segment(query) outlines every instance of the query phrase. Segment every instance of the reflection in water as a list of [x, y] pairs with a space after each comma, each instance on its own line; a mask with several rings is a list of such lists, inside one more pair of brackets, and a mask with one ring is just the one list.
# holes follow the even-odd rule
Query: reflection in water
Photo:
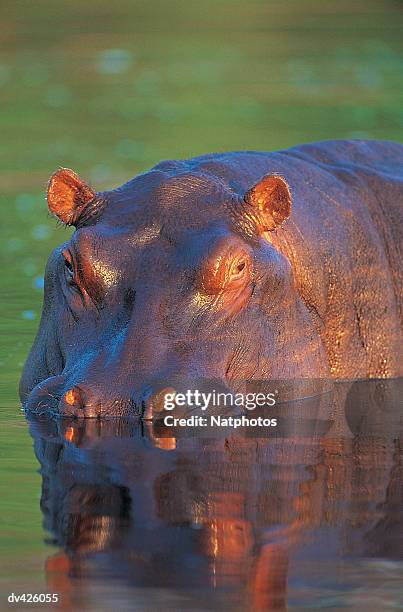
[[[345, 423], [350, 430], [336, 426], [323, 436], [278, 436], [265, 439], [228, 431], [214, 438], [156, 436], [152, 425], [126, 421], [30, 420], [43, 480], [41, 504], [46, 528], [62, 552], [49, 556], [46, 568], [49, 592], [59, 592], [66, 607], [108, 609], [105, 591], [121, 609], [284, 610], [289, 603], [310, 607], [319, 603], [315, 598], [321, 584], [332, 595], [335, 608], [352, 601], [361, 610], [356, 591], [369, 586], [349, 579], [344, 571], [349, 559], [403, 562], [403, 468], [400, 438], [402, 413], [398, 381], [375, 381], [345, 386]], [[326, 564], [339, 572], [325, 575]]]

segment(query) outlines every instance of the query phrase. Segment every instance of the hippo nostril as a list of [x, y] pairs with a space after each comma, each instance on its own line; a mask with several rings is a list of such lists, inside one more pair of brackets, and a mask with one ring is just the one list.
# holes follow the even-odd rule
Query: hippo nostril
[[144, 409], [142, 418], [145, 420], [151, 420], [159, 416], [163, 412], [166, 407], [167, 397], [171, 402], [175, 400], [174, 399], [176, 392], [176, 390], [170, 387], [167, 387], [153, 394], [149, 394], [147, 398], [143, 402]]
[[84, 402], [84, 398], [81, 390], [77, 387], [73, 387], [65, 392], [60, 401], [59, 410], [61, 415], [68, 416], [83, 416]]
[[70, 406], [81, 407], [82, 405], [82, 395], [80, 389], [77, 387], [73, 387], [64, 394], [64, 401]]

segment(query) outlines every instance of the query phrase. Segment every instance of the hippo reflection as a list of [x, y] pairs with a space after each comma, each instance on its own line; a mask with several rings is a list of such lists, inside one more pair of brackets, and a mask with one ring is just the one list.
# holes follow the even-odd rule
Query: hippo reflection
[[51, 254], [46, 271], [44, 308], [39, 331], [21, 378], [21, 399], [30, 409], [83, 417], [140, 414], [152, 419], [162, 384], [197, 378], [217, 381], [230, 390], [250, 380], [392, 377], [402, 373], [402, 270], [399, 249], [402, 241], [403, 147], [393, 142], [337, 141], [298, 147], [277, 153], [250, 152], [209, 155], [189, 160], [163, 162], [115, 190], [97, 194], [71, 170], [61, 169], [52, 176], [48, 190], [48, 209], [65, 224], [77, 227], [71, 239]]
[[31, 430], [35, 439], [35, 450], [42, 467], [43, 487], [41, 503], [46, 527], [54, 536], [53, 542], [65, 551], [49, 558], [47, 564], [49, 588], [61, 590], [63, 595], [78, 607], [85, 588], [96, 580], [121, 581], [133, 589], [140, 587], [150, 589], [143, 609], [163, 609], [155, 596], [162, 588], [172, 603], [172, 609], [266, 609], [267, 605], [283, 608], [287, 597], [287, 571], [290, 551], [295, 547], [304, 527], [306, 510], [309, 506], [317, 477], [315, 468], [320, 452], [318, 441], [293, 439], [278, 441], [244, 440], [236, 434], [223, 439], [173, 438], [156, 438], [151, 425], [140, 426], [118, 420], [96, 421], [65, 419], [61, 421], [33, 421]]
[[[47, 529], [62, 552], [49, 556], [47, 564], [48, 589], [60, 592], [66, 601], [81, 610], [88, 599], [101, 610], [104, 594], [108, 592], [112, 602], [120, 597], [120, 607], [143, 609], [254, 610], [285, 609], [288, 600], [302, 596], [299, 590], [305, 567], [342, 567], [351, 560], [369, 557], [403, 562], [403, 549], [400, 535], [403, 525], [403, 459], [400, 438], [402, 432], [401, 391], [393, 381], [378, 381], [349, 389], [345, 415], [353, 430], [347, 434], [263, 439], [231, 433], [216, 439], [167, 437], [150, 422], [136, 423], [126, 420], [50, 420], [44, 417], [31, 417], [31, 428], [43, 481], [41, 505]], [[318, 571], [309, 571], [311, 593], [305, 605], [313, 610], [323, 579]], [[383, 431], [373, 428], [382, 413], [389, 416]], [[354, 412], [363, 416], [354, 422]], [[326, 578], [334, 584], [335, 574]]]

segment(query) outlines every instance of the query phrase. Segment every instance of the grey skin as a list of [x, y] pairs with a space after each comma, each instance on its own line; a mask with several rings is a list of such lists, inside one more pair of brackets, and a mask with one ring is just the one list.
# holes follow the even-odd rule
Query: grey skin
[[158, 409], [163, 387], [178, 388], [182, 381], [212, 379], [226, 389], [239, 390], [245, 380], [289, 380], [386, 378], [402, 375], [402, 318], [403, 146], [397, 143], [369, 141], [329, 141], [272, 153], [244, 152], [208, 155], [184, 161], [165, 161], [113, 191], [96, 193], [70, 170], [60, 169], [51, 178], [48, 190], [48, 207], [63, 223], [77, 227], [70, 241], [53, 251], [46, 268], [44, 306], [39, 330], [23, 372], [20, 389], [22, 403], [31, 411], [90, 417], [141, 414], [150, 419]]

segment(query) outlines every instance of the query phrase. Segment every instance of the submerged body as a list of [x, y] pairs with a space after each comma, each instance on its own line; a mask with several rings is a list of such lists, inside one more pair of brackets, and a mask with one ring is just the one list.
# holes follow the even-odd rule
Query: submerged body
[[48, 192], [49, 209], [65, 223], [77, 226], [71, 240], [51, 254], [46, 273], [44, 309], [38, 335], [26, 364], [21, 383], [21, 398], [29, 408], [85, 416], [116, 415], [146, 412], [151, 417], [158, 390], [179, 380], [214, 379], [230, 390], [247, 380], [391, 377], [402, 375], [402, 281], [401, 248], [403, 240], [403, 145], [388, 142], [330, 141], [272, 153], [245, 152], [209, 155], [185, 161], [163, 162], [114, 191], [97, 194], [69, 170], [59, 170], [51, 179]]

